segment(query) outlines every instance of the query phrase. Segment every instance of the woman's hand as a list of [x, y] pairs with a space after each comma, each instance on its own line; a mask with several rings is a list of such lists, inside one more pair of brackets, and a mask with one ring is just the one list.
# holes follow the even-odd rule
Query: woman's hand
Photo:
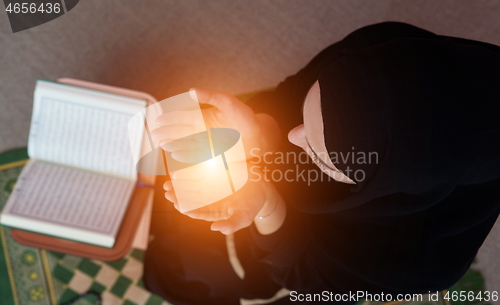
[[[264, 152], [271, 149], [276, 145], [279, 138], [279, 129], [277, 124], [273, 118], [266, 114], [255, 114], [251, 108], [231, 95], [210, 90], [204, 89], [190, 89], [190, 96], [201, 104], [213, 106], [202, 110], [203, 119], [207, 128], [231, 128], [237, 130], [241, 135], [245, 151], [246, 157], [249, 158], [257, 152]], [[191, 134], [193, 130], [199, 130], [200, 126], [191, 126], [194, 120], [192, 113], [178, 111], [173, 113], [166, 113], [158, 117], [156, 121], [159, 127], [152, 131], [152, 137], [161, 141], [160, 144], [165, 151], [173, 152], [172, 157], [178, 161], [183, 162], [189, 162], [192, 155], [200, 155], [199, 149], [205, 145], [198, 143], [192, 139], [170, 142], [174, 139], [178, 139]], [[251, 151], [256, 148], [260, 150]], [[186, 161], [182, 158], [188, 158]]]
[[[192, 218], [213, 222], [211, 229], [214, 231], [219, 231], [227, 236], [243, 228], [250, 226], [254, 219], [263, 208], [268, 200], [266, 193], [267, 186], [265, 181], [256, 182], [249, 180], [240, 190], [224, 199], [200, 208], [182, 213]], [[174, 203], [174, 207], [179, 210], [178, 202], [171, 181], [167, 181], [163, 186], [166, 191], [165, 196], [168, 200]]]
[[[271, 182], [268, 182], [263, 179], [258, 181], [249, 180], [242, 188], [235, 193], [217, 202], [183, 213], [192, 218], [213, 222], [211, 229], [229, 235], [241, 229], [250, 226], [254, 221], [258, 231], [264, 235], [270, 234], [278, 230], [285, 221], [286, 213], [286, 206], [281, 196]], [[179, 211], [179, 204], [171, 181], [165, 181], [164, 186], [166, 199], [174, 203], [174, 207]], [[178, 177], [174, 174], [172, 178], [179, 182], [184, 181], [181, 179], [189, 180], [180, 174]], [[182, 192], [189, 192], [193, 190], [181, 189]], [[197, 198], [197, 196], [188, 196], [189, 199]]]

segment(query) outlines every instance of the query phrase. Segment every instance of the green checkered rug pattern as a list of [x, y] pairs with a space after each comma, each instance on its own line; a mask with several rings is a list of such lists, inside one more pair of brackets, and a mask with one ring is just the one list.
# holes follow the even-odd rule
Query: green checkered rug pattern
[[[112, 305], [116, 304], [133, 305], [164, 305], [169, 304], [156, 295], [152, 294], [145, 289], [141, 279], [142, 275], [142, 261], [144, 253], [143, 250], [134, 249], [123, 258], [112, 262], [104, 262], [75, 256], [52, 252], [48, 252], [48, 257], [54, 280], [53, 284], [56, 291], [60, 292], [59, 302], [64, 303], [88, 291], [93, 291], [101, 294], [103, 303]], [[77, 304], [87, 305], [94, 304], [96, 300], [94, 296], [89, 296], [80, 300]]]

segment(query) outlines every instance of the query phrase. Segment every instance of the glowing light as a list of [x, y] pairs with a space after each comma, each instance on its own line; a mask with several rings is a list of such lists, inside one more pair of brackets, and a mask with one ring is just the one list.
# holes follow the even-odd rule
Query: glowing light
[[210, 168], [214, 168], [216, 165], [216, 160], [217, 159], [213, 158], [207, 161], [206, 162], [207, 166]]

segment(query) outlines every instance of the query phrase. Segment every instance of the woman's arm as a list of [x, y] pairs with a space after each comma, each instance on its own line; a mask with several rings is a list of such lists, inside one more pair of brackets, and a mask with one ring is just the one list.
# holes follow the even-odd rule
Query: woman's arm
[[263, 235], [268, 235], [273, 233], [277, 231], [283, 224], [285, 220], [287, 211], [285, 203], [283, 199], [271, 183], [267, 183], [265, 189], [266, 199], [265, 203], [263, 207], [254, 219], [254, 223], [259, 233]]

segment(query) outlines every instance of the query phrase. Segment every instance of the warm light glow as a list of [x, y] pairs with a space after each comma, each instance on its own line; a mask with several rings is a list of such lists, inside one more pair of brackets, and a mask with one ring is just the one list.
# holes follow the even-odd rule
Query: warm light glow
[[212, 159], [208, 160], [206, 163], [209, 168], [214, 168], [216, 165], [216, 161], [213, 157]]
[[[148, 157], [154, 152], [163, 149], [168, 172], [172, 178], [172, 183], [178, 202], [179, 210], [184, 213], [207, 205], [223, 199], [237, 191], [248, 181], [248, 176], [245, 152], [240, 134], [237, 130], [229, 128], [213, 128], [207, 129], [204, 120], [197, 98], [187, 93], [183, 93], [152, 105], [136, 115], [129, 123], [130, 142], [133, 148], [142, 148], [141, 153], [133, 156], [139, 172], [149, 174], [166, 174], [165, 168], [157, 169], [154, 162], [148, 162], [156, 159]], [[191, 141], [191, 146], [186, 150], [181, 149], [174, 151], [167, 148], [183, 146], [186, 141]]]

